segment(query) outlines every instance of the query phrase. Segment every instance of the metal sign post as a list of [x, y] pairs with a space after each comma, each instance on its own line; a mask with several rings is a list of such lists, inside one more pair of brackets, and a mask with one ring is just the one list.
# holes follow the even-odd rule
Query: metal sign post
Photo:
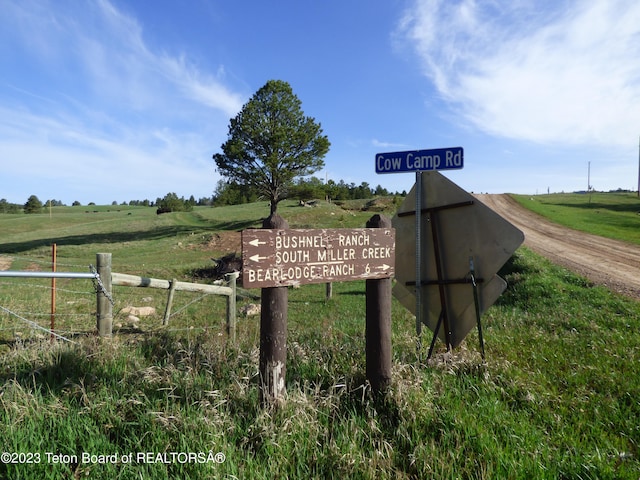
[[462, 146], [448, 148], [385, 153], [376, 154], [375, 163], [376, 173], [382, 174], [391, 173], [403, 173], [415, 171], [416, 180], [415, 185], [416, 196], [415, 201], [415, 272], [416, 330], [417, 342], [416, 346], [418, 361], [421, 361], [421, 341], [423, 301], [422, 294], [423, 278], [422, 265], [422, 213], [426, 208], [422, 199], [426, 194], [422, 189], [422, 171], [462, 169], [464, 164], [464, 155]]
[[421, 278], [422, 278], [421, 257], [422, 246], [421, 241], [421, 216], [418, 212], [422, 212], [422, 178], [421, 171], [416, 171], [416, 214], [415, 218], [416, 248], [416, 286], [415, 290], [416, 306], [416, 352], [419, 363], [421, 360], [421, 338], [422, 322], [421, 307], [422, 303], [421, 292], [422, 285]]

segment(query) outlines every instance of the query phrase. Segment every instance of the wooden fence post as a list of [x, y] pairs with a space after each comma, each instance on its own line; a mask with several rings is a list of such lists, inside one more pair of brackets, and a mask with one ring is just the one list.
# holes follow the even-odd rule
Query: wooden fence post
[[[388, 388], [391, 382], [391, 294], [392, 280], [390, 277], [381, 279], [366, 279], [366, 326], [365, 330], [366, 344], [366, 375], [375, 393], [384, 393]], [[392, 228], [391, 221], [386, 216], [374, 215], [366, 224], [366, 228]]]
[[170, 282], [170, 285], [168, 295], [167, 302], [163, 319], [163, 326], [167, 326], [169, 324], [169, 320], [171, 315], [171, 311], [175, 293], [175, 291], [177, 284], [177, 279], [173, 278]]
[[227, 296], [227, 324], [226, 322], [227, 337], [234, 345], [236, 341], [236, 306], [237, 284], [237, 279], [239, 275], [239, 272], [232, 272], [226, 275], [226, 279], [231, 289], [231, 294]]
[[[263, 407], [279, 403], [283, 398], [286, 391], [285, 384], [286, 374], [288, 295], [288, 287], [276, 287], [262, 288], [261, 293], [260, 347], [260, 400]], [[275, 213], [263, 221], [263, 229], [288, 229], [288, 224], [285, 219]]]
[[112, 334], [112, 327], [113, 319], [111, 299], [112, 283], [111, 273], [112, 265], [112, 253], [97, 253], [96, 258], [97, 271], [100, 280], [99, 284], [103, 286], [97, 290], [97, 328], [99, 336], [104, 337], [110, 337]]

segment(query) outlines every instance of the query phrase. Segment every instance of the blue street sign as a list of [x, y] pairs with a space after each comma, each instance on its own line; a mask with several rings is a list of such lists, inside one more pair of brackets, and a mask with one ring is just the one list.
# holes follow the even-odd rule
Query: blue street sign
[[376, 154], [375, 163], [376, 173], [381, 174], [436, 170], [462, 169], [464, 162], [463, 147], [452, 147], [450, 148], [408, 151], [402, 152], [382, 153]]

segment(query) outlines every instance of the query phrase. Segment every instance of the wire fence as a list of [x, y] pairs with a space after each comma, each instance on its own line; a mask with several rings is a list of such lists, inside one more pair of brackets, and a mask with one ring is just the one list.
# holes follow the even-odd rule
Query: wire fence
[[[0, 339], [5, 342], [32, 337], [46, 336], [72, 342], [71, 337], [81, 333], [90, 331], [92, 324], [95, 324], [95, 290], [90, 280], [92, 276], [87, 272], [80, 280], [72, 279], [57, 282], [55, 289], [50, 278], [38, 277], [39, 273], [51, 275], [51, 272], [26, 272], [21, 275], [14, 275], [5, 271], [0, 271]], [[52, 294], [55, 290], [56, 310], [52, 315]], [[51, 328], [54, 318], [56, 326]]]
[[[87, 266], [73, 263], [57, 263], [58, 267], [68, 269], [82, 269], [86, 272], [51, 272], [52, 262], [39, 258], [19, 256], [0, 256], [4, 262], [0, 262], [0, 278], [0, 344], [30, 337], [40, 337], [47, 335], [63, 341], [74, 342], [73, 338], [79, 335], [92, 335], [96, 333], [97, 302], [96, 295], [100, 285], [100, 279], [95, 273], [87, 272]], [[114, 332], [146, 332], [162, 328], [163, 310], [167, 303], [167, 291], [113, 285], [112, 290], [115, 299], [113, 312]], [[225, 316], [225, 304], [219, 300], [219, 296], [211, 293], [183, 292], [176, 299], [171, 313], [166, 316], [166, 320], [171, 319], [171, 327], [162, 329], [168, 331], [224, 329], [224, 324], [219, 320]], [[35, 271], [7, 272], [6, 267], [14, 264], [28, 265]], [[138, 307], [149, 306], [147, 316], [129, 314], [127, 308], [133, 306]], [[58, 280], [54, 287], [50, 278], [55, 275]], [[55, 309], [52, 310], [52, 291], [55, 296]]]

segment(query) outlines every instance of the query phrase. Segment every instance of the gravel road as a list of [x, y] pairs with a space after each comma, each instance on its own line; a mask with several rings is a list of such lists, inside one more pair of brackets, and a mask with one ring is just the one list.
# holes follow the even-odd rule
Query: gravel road
[[525, 233], [525, 246], [559, 264], [587, 278], [596, 284], [604, 285], [612, 290], [640, 300], [640, 246], [585, 233], [570, 229], [551, 222], [519, 205], [513, 198], [506, 194], [496, 195], [475, 195], [480, 201], [491, 208]]

